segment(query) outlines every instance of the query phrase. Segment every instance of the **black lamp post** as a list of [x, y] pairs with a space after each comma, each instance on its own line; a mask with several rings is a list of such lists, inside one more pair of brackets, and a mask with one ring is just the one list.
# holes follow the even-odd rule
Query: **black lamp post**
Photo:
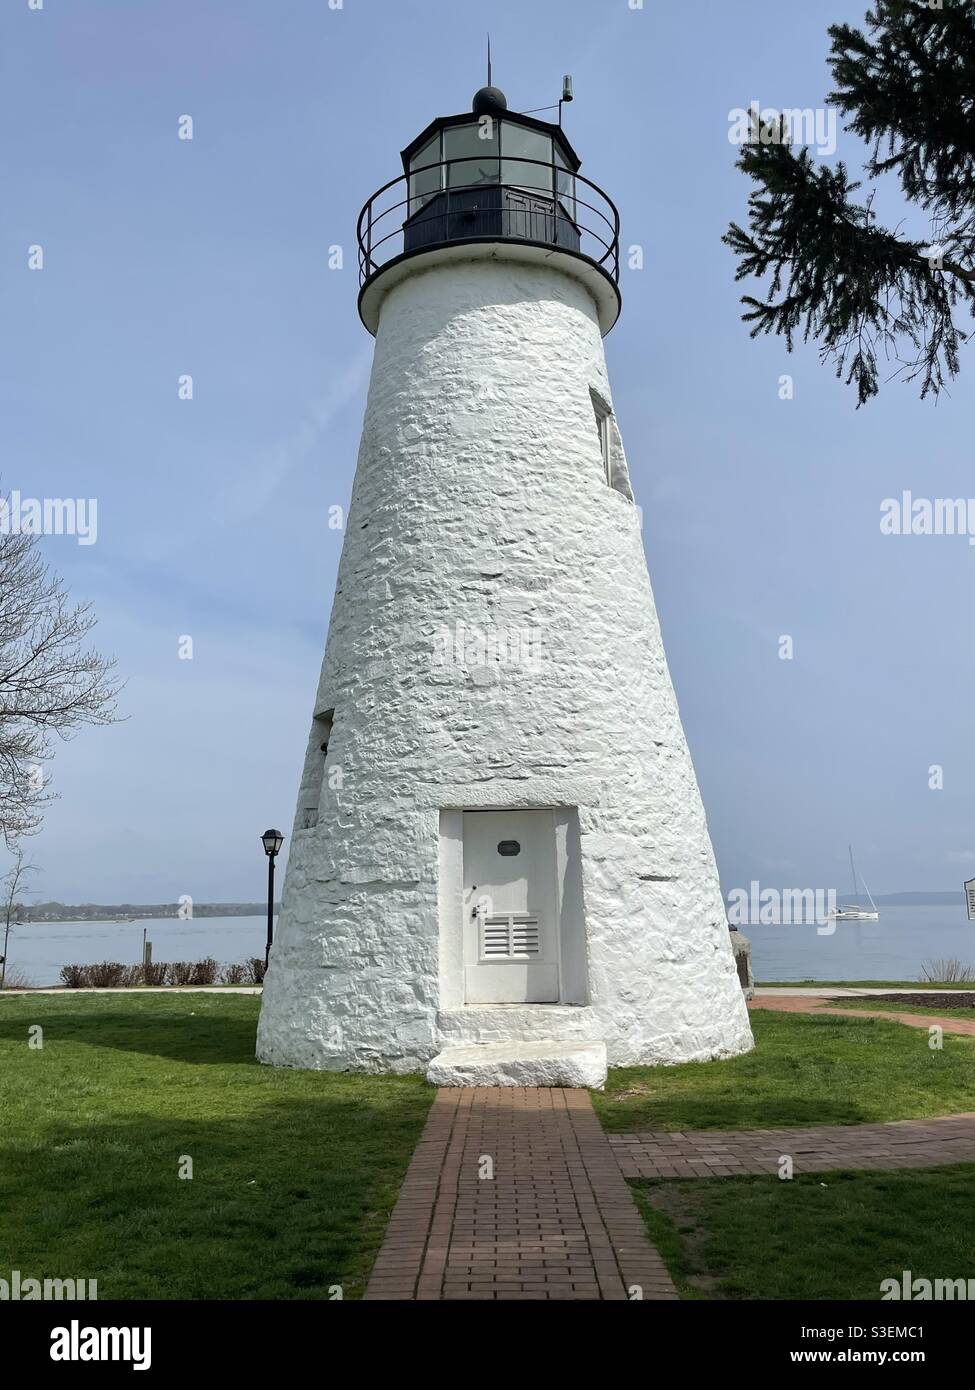
[[283, 843], [284, 836], [279, 830], [270, 829], [265, 831], [261, 838], [268, 861], [268, 892], [267, 915], [267, 931], [265, 961], [265, 969], [268, 967], [273, 935], [274, 870], [275, 858]]

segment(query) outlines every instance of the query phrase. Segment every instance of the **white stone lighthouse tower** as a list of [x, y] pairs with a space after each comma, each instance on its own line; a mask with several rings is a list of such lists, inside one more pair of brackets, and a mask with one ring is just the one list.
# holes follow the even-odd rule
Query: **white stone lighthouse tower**
[[578, 172], [579, 161], [560, 126], [508, 111], [504, 95], [490, 86], [475, 95], [473, 113], [437, 119], [403, 151], [404, 175], [372, 198], [360, 216], [361, 319], [377, 340], [353, 495], [296, 813], [281, 914], [264, 993], [257, 1044], [261, 1061], [294, 1067], [402, 1072], [426, 1068], [437, 1081], [600, 1084], [610, 1064], [673, 1063], [739, 1054], [752, 1044], [705, 818], [667, 667], [601, 342], [620, 314], [618, 218], [611, 200]]

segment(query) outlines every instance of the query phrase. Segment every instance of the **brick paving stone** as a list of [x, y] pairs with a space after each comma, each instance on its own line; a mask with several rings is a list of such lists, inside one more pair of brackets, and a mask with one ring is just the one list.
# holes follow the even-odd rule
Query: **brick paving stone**
[[[593, 1111], [588, 1093], [581, 1089], [497, 1087], [440, 1089], [401, 1189], [365, 1294], [366, 1299], [431, 1300], [625, 1300], [633, 1297], [674, 1301], [677, 1295], [661, 1257], [650, 1242], [614, 1152]], [[483, 1158], [493, 1163], [493, 1177], [481, 1177]]]
[[[961, 1115], [858, 1126], [818, 1126], [800, 1129], [728, 1132], [685, 1132], [679, 1137], [669, 1131], [611, 1135], [607, 1138], [625, 1176], [665, 1178], [731, 1176], [742, 1173], [777, 1174], [780, 1156], [791, 1156], [795, 1173], [824, 1172], [843, 1168], [863, 1170], [930, 1167], [975, 1160], [975, 1112]], [[713, 1158], [713, 1146], [716, 1139], [723, 1146], [720, 1160]]]
[[[975, 1114], [862, 1126], [819, 1126], [736, 1132], [694, 1131], [604, 1134], [584, 1090], [504, 1087], [439, 1090], [397, 1200], [365, 1295], [367, 1299], [431, 1300], [676, 1299], [676, 1292], [661, 1258], [649, 1240], [625, 1180], [637, 1177], [682, 1178], [777, 1173], [780, 1156], [790, 1155], [796, 1172], [823, 1172], [839, 1168], [873, 1169], [913, 1168], [975, 1160]], [[975, 1033], [975, 1024], [919, 1015], [820, 1007], [817, 998], [762, 999], [759, 1007], [791, 1012], [831, 1012], [886, 1017], [921, 1028], [938, 1022], [948, 1032]], [[480, 1176], [484, 1157], [493, 1162], [493, 1178]]]

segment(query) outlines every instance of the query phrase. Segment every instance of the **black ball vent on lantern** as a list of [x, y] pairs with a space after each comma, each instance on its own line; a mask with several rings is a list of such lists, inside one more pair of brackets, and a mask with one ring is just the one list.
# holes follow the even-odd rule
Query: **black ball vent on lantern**
[[475, 93], [472, 103], [472, 111], [476, 116], [491, 115], [500, 115], [507, 111], [507, 100], [505, 95], [499, 88], [492, 86], [486, 86]]

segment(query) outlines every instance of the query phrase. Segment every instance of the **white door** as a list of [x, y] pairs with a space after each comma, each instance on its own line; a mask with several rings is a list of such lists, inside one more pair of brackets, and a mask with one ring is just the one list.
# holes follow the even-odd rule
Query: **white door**
[[559, 1000], [559, 976], [554, 816], [550, 810], [464, 812], [463, 822], [465, 990], [467, 1003], [509, 1003], [554, 1002]]

